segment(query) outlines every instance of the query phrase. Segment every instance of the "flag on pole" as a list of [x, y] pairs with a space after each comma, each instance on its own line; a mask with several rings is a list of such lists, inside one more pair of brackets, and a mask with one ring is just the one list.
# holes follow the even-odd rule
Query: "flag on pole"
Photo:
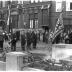
[[53, 38], [54, 40], [56, 36], [60, 34], [63, 30], [64, 29], [63, 20], [63, 16], [62, 18], [63, 12], [61, 12], [58, 19], [54, 30], [54, 34]]
[[8, 4], [8, 16], [7, 25], [9, 25], [10, 15], [10, 8]]

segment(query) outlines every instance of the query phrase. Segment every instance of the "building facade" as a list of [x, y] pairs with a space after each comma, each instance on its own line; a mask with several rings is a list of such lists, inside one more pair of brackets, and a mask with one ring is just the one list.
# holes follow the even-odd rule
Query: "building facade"
[[[25, 16], [23, 17], [24, 19], [23, 18], [24, 21], [22, 25], [24, 24], [24, 27], [29, 28], [42, 28], [43, 26], [47, 26], [52, 29], [54, 30], [57, 20], [61, 12], [61, 11], [63, 7], [63, 22], [65, 29], [65, 31], [67, 31], [71, 29], [72, 27], [72, 1], [62, 0], [60, 1], [50, 1], [44, 2], [32, 3], [28, 5], [24, 5], [25, 9], [24, 10], [24, 14], [21, 16]], [[50, 6], [48, 9], [48, 5], [50, 4]]]
[[[50, 7], [51, 7], [51, 1], [48, 2], [41, 2], [42, 3], [38, 2], [38, 3], [31, 3], [27, 5], [23, 5], [23, 7], [26, 7], [23, 9], [23, 13], [22, 16], [23, 16], [23, 24], [22, 24], [22, 27], [24, 27], [24, 28], [32, 28], [35, 29], [35, 28], [37, 29], [37, 28], [42, 28], [43, 26], [49, 27], [50, 26], [50, 20], [49, 20], [50, 18], [49, 17], [50, 17]], [[21, 26], [21, 23], [20, 23], [20, 26]], [[21, 18], [20, 19], [22, 20]], [[50, 7], [49, 6], [50, 6]], [[21, 21], [22, 22], [22, 21]]]
[[[35, 29], [43, 28], [47, 28], [52, 29], [54, 30], [57, 20], [61, 12], [62, 7], [63, 9], [63, 20], [64, 26], [66, 31], [70, 30], [72, 27], [72, 1], [68, 1], [62, 0], [64, 1], [54, 1], [40, 2], [37, 3], [33, 2], [35, 3], [25, 2], [21, 2], [23, 3], [16, 1], [12, 1], [11, 4], [11, 13], [10, 18], [10, 22], [9, 26], [10, 24], [10, 29], [13, 28], [11, 29], [15, 28], [22, 29], [20, 28], [27, 29], [32, 28], [30, 29], [34, 28], [33, 29], [37, 28]], [[8, 16], [7, 9], [9, 3], [7, 0], [6, 2], [2, 3], [4, 2], [0, 2], [0, 9], [1, 7], [0, 12], [0, 16], [1, 16], [3, 12], [4, 13], [4, 17], [7, 23]], [[1, 12], [2, 10], [2, 13]]]

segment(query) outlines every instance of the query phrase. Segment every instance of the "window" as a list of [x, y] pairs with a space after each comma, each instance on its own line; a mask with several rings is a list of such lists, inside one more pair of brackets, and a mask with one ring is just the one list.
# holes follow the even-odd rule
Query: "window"
[[70, 10], [72, 10], [72, 1], [70, 4]]
[[23, 4], [23, 1], [19, 0], [18, 0], [18, 4]]
[[35, 19], [39, 18], [38, 17], [38, 13], [33, 14], [35, 15]]
[[35, 19], [35, 28], [38, 28], [38, 19]]
[[70, 0], [66, 1], [66, 11], [72, 11], [72, 0], [68, 1]]
[[33, 28], [33, 20], [30, 20], [30, 28]]
[[61, 12], [62, 8], [62, 2], [56, 2], [56, 12]]

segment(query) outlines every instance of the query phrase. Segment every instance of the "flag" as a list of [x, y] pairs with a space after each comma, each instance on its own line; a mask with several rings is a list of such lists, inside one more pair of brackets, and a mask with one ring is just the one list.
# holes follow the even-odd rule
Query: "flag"
[[10, 8], [8, 4], [8, 16], [7, 25], [9, 25], [10, 15]]
[[63, 12], [61, 12], [58, 19], [54, 30], [54, 34], [53, 38], [54, 40], [56, 36], [60, 34], [63, 30], [64, 29], [63, 20], [62, 16]]

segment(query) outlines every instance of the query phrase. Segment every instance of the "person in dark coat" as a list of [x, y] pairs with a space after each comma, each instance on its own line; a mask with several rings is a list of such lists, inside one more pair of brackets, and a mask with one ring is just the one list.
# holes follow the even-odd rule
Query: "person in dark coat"
[[22, 35], [21, 33], [21, 47], [23, 51], [25, 51], [25, 47], [26, 41], [26, 36], [24, 32]]
[[17, 37], [17, 42], [20, 38], [20, 31], [17, 31], [16, 33]]
[[72, 32], [68, 35], [69, 37], [69, 44], [72, 44]]
[[45, 37], [45, 42], [48, 43], [48, 32], [46, 30]]
[[27, 49], [30, 50], [31, 50], [31, 33], [29, 31], [26, 33], [27, 45]]
[[52, 44], [56, 44], [60, 43], [60, 33], [59, 36], [58, 34], [52, 42]]
[[39, 31], [38, 36], [39, 42], [40, 40], [40, 33]]
[[43, 41], [44, 43], [46, 39], [45, 36], [45, 31], [43, 34]]
[[11, 45], [11, 49], [12, 51], [16, 51], [16, 45], [17, 39], [16, 34], [15, 32], [12, 36]]
[[4, 51], [3, 50], [3, 48], [4, 36], [3, 35], [0, 35], [0, 52]]
[[32, 37], [33, 49], [36, 49], [37, 41], [37, 36], [36, 32], [32, 32]]

